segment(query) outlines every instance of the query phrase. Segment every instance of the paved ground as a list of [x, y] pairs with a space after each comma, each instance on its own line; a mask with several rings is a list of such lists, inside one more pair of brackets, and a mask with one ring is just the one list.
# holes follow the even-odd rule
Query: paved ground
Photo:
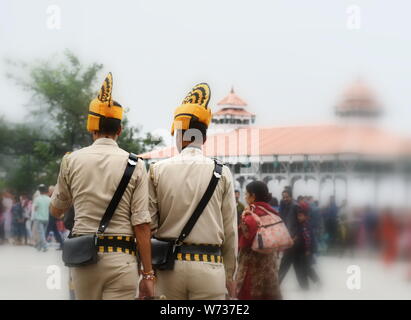
[[[349, 258], [323, 257], [319, 259], [317, 269], [323, 283], [321, 288], [314, 288], [307, 292], [302, 292], [298, 287], [293, 269], [291, 269], [284, 282], [282, 290], [285, 299], [411, 299], [411, 282], [405, 282], [406, 269], [410, 264], [398, 263], [388, 270], [376, 260], [363, 257]], [[31, 247], [2, 245], [0, 249], [0, 299], [69, 299], [68, 282], [68, 273], [61, 261], [61, 252], [52, 248], [47, 252], [38, 252]], [[347, 273], [347, 269], [351, 264], [360, 267], [354, 271], [360, 270], [360, 278], [357, 283], [361, 288], [352, 290], [347, 287], [347, 279], [354, 274]]]
[[[322, 285], [319, 287], [313, 287], [307, 292], [301, 291], [298, 286], [295, 275], [294, 270], [290, 270], [285, 279], [283, 285], [283, 293], [284, 299], [337, 299], [341, 300], [350, 299], [411, 299], [411, 281], [406, 281], [407, 268], [410, 269], [411, 263], [398, 263], [388, 268], [383, 265], [375, 258], [360, 257], [350, 258], [346, 257], [342, 258], [334, 257], [320, 257], [316, 266], [319, 275], [322, 280]], [[354, 279], [358, 274], [359, 278]]]
[[[43, 300], [60, 299], [68, 299], [69, 297], [67, 268], [65, 268], [61, 260], [61, 251], [57, 251], [54, 247], [45, 252], [39, 252], [32, 247], [24, 246], [18, 246], [2, 245], [0, 248], [0, 299], [39, 299]], [[58, 270], [60, 270], [60, 282], [59, 277]]]

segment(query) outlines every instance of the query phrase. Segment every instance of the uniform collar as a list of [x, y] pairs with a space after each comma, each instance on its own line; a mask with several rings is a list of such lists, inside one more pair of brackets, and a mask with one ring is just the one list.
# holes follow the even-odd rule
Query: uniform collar
[[105, 145], [114, 146], [118, 147], [118, 145], [116, 141], [110, 138], [98, 138], [98, 139], [94, 141], [93, 145]]
[[203, 155], [203, 153], [202, 149], [197, 147], [187, 146], [182, 150], [180, 154], [183, 156], [190, 156]]

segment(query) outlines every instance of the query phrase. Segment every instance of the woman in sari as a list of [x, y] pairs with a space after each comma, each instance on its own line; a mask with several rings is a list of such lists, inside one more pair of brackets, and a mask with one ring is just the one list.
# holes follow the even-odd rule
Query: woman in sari
[[245, 199], [249, 206], [243, 212], [239, 226], [239, 259], [237, 275], [237, 297], [241, 300], [274, 300], [281, 299], [278, 277], [277, 262], [278, 256], [277, 252], [265, 253], [260, 253], [252, 250], [251, 246], [258, 228], [257, 223], [252, 214], [253, 213], [259, 216], [270, 214], [278, 214], [268, 203], [271, 199], [271, 195], [268, 191], [267, 185], [261, 181], [254, 181], [246, 186], [246, 190]]

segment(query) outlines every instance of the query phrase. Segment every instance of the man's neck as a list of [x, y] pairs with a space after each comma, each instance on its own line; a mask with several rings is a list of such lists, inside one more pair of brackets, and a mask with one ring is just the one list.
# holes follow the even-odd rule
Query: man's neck
[[183, 150], [186, 148], [195, 148], [201, 150], [201, 146], [192, 144], [188, 144], [188, 145], [182, 147], [182, 151]]
[[93, 136], [93, 140], [95, 141], [102, 138], [113, 139], [111, 140], [117, 141], [118, 136], [116, 134], [115, 136], [103, 134], [94, 134]]

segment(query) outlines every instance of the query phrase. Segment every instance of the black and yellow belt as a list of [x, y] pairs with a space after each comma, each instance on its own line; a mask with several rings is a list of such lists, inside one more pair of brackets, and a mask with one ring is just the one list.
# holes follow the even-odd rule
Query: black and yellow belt
[[182, 261], [199, 261], [217, 263], [223, 263], [223, 258], [221, 254], [221, 250], [220, 246], [216, 245], [203, 245], [188, 244], [184, 244], [176, 248], [177, 255], [175, 259]]
[[135, 238], [131, 236], [98, 236], [96, 246], [97, 244], [98, 252], [102, 253], [106, 253], [119, 252], [130, 254], [136, 256], [137, 251], [136, 247]]

